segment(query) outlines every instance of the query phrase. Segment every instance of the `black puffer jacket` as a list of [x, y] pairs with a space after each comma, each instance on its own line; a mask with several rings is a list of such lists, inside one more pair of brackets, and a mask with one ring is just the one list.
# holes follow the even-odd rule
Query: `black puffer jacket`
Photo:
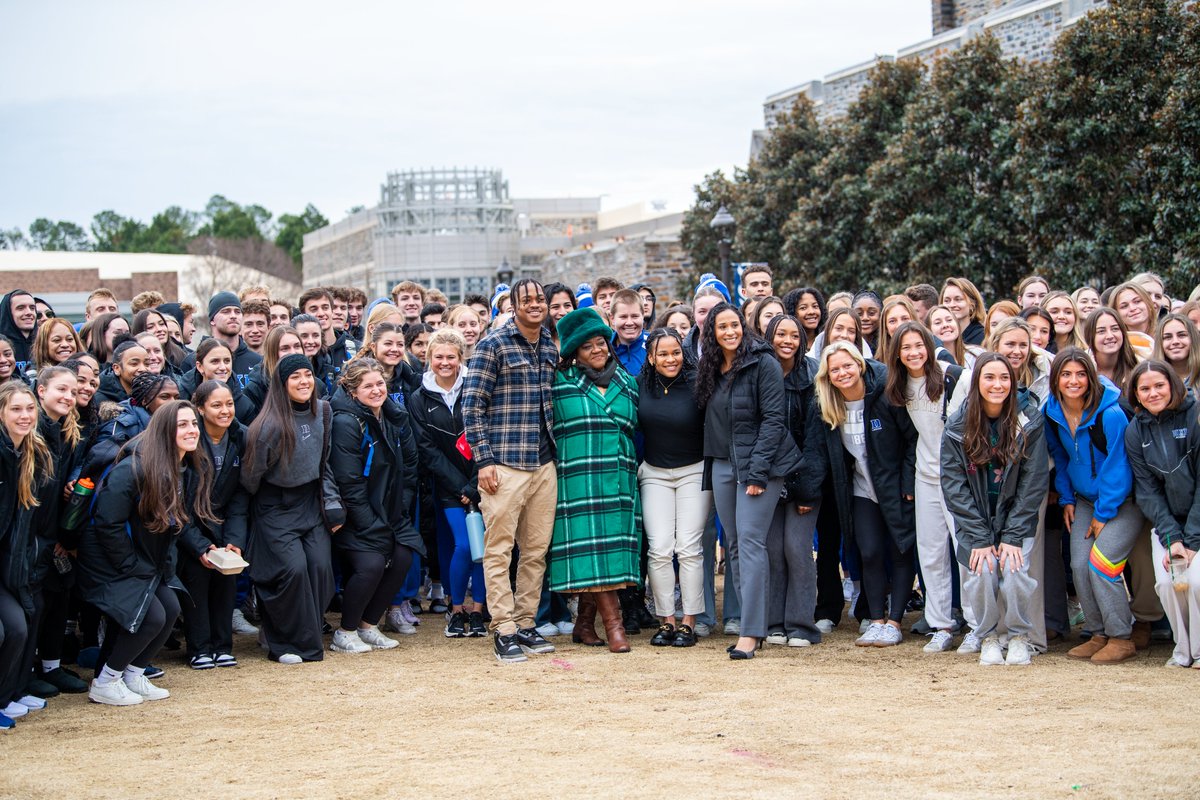
[[[181, 531], [177, 529], [162, 533], [153, 533], [146, 528], [138, 514], [140, 494], [136, 472], [139, 462], [138, 456], [131, 454], [116, 464], [98, 488], [90, 524], [86, 527], [80, 540], [78, 564], [79, 568], [78, 584], [84, 599], [111, 617], [125, 630], [136, 632], [142, 623], [151, 598], [160, 584], [165, 584], [178, 591], [187, 592], [175, 575], [175, 542]], [[190, 509], [194, 507], [196, 479], [190, 469], [184, 469], [182, 482], [186, 501]]]
[[797, 359], [791, 372], [784, 377], [784, 384], [786, 400], [785, 413], [787, 427], [801, 455], [801, 464], [787, 479], [787, 500], [791, 503], [801, 505], [812, 505], [821, 499], [821, 486], [828, 467], [820, 441], [822, 435], [819, 409], [816, 402], [814, 378], [819, 365], [814, 358], [802, 356]]
[[37, 550], [30, 581], [38, 585], [52, 568], [54, 544], [62, 540], [59, 522], [62, 505], [63, 489], [78, 466], [82, 453], [79, 447], [72, 447], [65, 441], [61, 422], [52, 421], [44, 412], [39, 417], [38, 430], [47, 444], [53, 458], [53, 473], [41, 486], [37, 494], [39, 505], [34, 511], [32, 529], [35, 534], [33, 543]]
[[413, 525], [409, 514], [417, 482], [418, 461], [412, 423], [406, 411], [389, 400], [385, 401], [380, 419], [340, 389], [331, 402], [334, 413], [329, 464], [346, 512], [346, 523], [333, 537], [334, 545], [344, 550], [365, 551], [391, 555], [395, 544], [402, 544], [421, 554], [426, 553], [421, 537]]
[[32, 616], [34, 612], [33, 598], [30, 589], [30, 579], [36, 552], [35, 537], [31, 531], [34, 508], [25, 508], [18, 502], [17, 493], [20, 458], [5, 428], [0, 425], [0, 584], [19, 601], [27, 615]]
[[[210, 497], [213, 513], [223, 521], [219, 524], [199, 523], [186, 529], [180, 535], [179, 546], [185, 555], [194, 559], [208, 550], [210, 545], [221, 547], [231, 544], [245, 551], [248, 538], [248, 515], [250, 495], [242, 488], [240, 480], [242, 458], [246, 445], [246, 428], [235, 419], [219, 445], [213, 445], [206, 433], [201, 434], [201, 445], [205, 449], [214, 468]], [[219, 453], [222, 458], [220, 468], [216, 469], [216, 457]]]
[[1136, 502], [1151, 523], [1164, 546], [1181, 541], [1188, 550], [1200, 550], [1200, 422], [1198, 416], [1200, 405], [1189, 395], [1179, 408], [1156, 417], [1140, 409], [1125, 431], [1126, 452], [1133, 471]]
[[[238, 344], [232, 355], [233, 376], [242, 388], [246, 387], [251, 373], [262, 361], [262, 356], [249, 349], [244, 340], [240, 336]], [[195, 353], [191, 351], [179, 367], [179, 371], [185, 374], [195, 369]], [[205, 336], [202, 341], [213, 337]]]
[[1025, 458], [1003, 468], [995, 514], [990, 514], [986, 470], [970, 462], [965, 453], [963, 440], [967, 407], [966, 403], [950, 418], [943, 433], [941, 453], [941, 484], [946, 507], [955, 521], [958, 557], [960, 562], [966, 564], [971, 550], [995, 546], [1002, 543], [1020, 547], [1025, 539], [1035, 535], [1040, 519], [1040, 509], [1049, 487], [1049, 453], [1045, 441], [1044, 418], [1039, 410], [1035, 396], [1029, 394], [1021, 402], [1019, 439]]
[[414, 369], [406, 359], [395, 366], [392, 377], [388, 382], [389, 395], [392, 401], [403, 407], [407, 406], [411, 397], [420, 389], [422, 382], [422, 374]]
[[433, 475], [439, 502], [444, 506], [457, 507], [461, 505], [460, 497], [464, 495], [478, 505], [480, 498], [477, 483], [477, 469], [473, 460], [464, 456], [457, 446], [465, 431], [462, 413], [462, 393], [458, 395], [452, 412], [439, 393], [424, 385], [409, 397], [408, 409], [415, 424], [421, 467]]
[[32, 351], [36, 330], [25, 332], [19, 329], [12, 314], [12, 307], [11, 302], [14, 295], [30, 295], [27, 291], [17, 289], [0, 298], [0, 334], [9, 339], [12, 345], [16, 363], [14, 370], [14, 376], [23, 375], [33, 366]]
[[798, 468], [801, 462], [801, 455], [787, 429], [785, 393], [782, 369], [770, 346], [756, 339], [750, 346], [750, 353], [734, 368], [729, 396], [729, 417], [732, 421], [731, 459], [738, 482], [763, 487], [770, 479], [786, 477]]
[[92, 403], [98, 405], [103, 402], [109, 402], [118, 403], [128, 400], [128, 395], [119, 379], [112, 370], [111, 366], [106, 366], [101, 373], [99, 381], [99, 386], [93, 398]]
[[[225, 385], [230, 389], [235, 405], [235, 414], [239, 422], [248, 417], [251, 421], [256, 415], [256, 410], [250, 398], [246, 396], [236, 375], [231, 375]], [[194, 367], [179, 379], [178, 384], [181, 399], [190, 399], [199, 385], [205, 380]]]
[[[908, 550], [915, 545], [915, 503], [910, 498], [914, 496], [915, 450], [918, 436], [905, 407], [892, 405], [887, 399], [885, 391], [887, 368], [879, 362], [868, 359], [865, 375], [864, 428], [867, 444], [868, 470], [882, 514], [893, 539], [901, 550]], [[832, 429], [822, 421], [821, 455], [827, 462], [837, 504], [840, 524], [844, 535], [853, 537], [853, 479], [854, 459], [844, 447], [840, 429]]]

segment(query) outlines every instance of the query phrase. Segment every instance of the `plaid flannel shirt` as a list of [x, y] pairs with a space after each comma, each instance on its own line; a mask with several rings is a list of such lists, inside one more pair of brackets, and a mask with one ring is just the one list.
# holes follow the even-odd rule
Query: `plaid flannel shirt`
[[540, 467], [539, 454], [540, 428], [544, 425], [553, 445], [553, 415], [551, 390], [558, 354], [549, 332], [544, 327], [536, 345], [530, 343], [517, 327], [515, 321], [511, 321], [477, 343], [469, 364], [463, 396], [463, 414], [466, 436], [476, 464], [480, 468], [498, 463], [521, 471], [535, 471]]

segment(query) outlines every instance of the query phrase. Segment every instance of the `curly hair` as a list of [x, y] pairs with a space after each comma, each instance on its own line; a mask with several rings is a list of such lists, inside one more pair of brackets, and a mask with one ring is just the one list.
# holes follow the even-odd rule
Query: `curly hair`
[[701, 332], [701, 356], [697, 370], [696, 395], [697, 404], [702, 408], [706, 407], [716, 388], [721, 376], [724, 362], [724, 352], [716, 338], [716, 321], [719, 314], [729, 312], [736, 315], [742, 331], [742, 336], [734, 355], [731, 372], [739, 369], [749, 355], [756, 339], [754, 333], [748, 329], [743, 313], [735, 306], [727, 302], [721, 302], [712, 309]]

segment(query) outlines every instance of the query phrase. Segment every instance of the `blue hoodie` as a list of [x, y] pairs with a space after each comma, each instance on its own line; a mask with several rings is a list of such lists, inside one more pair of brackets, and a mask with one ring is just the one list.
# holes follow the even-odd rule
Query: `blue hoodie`
[[[1119, 403], [1120, 391], [1106, 379], [1102, 378], [1103, 392], [1098, 408], [1082, 420], [1073, 439], [1061, 403], [1052, 394], [1044, 409], [1045, 415], [1058, 424], [1047, 431], [1046, 441], [1056, 469], [1055, 484], [1061, 506], [1074, 505], [1077, 494], [1094, 503], [1094, 518], [1105, 523], [1116, 516], [1119, 508], [1129, 497], [1132, 490], [1133, 476], [1124, 445], [1124, 438], [1128, 420]], [[1098, 424], [1103, 424], [1108, 452], [1106, 456], [1092, 445], [1091, 429]]]

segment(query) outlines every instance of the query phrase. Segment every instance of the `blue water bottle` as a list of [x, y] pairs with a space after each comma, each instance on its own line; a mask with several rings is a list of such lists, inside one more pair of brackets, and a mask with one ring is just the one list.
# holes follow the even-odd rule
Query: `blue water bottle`
[[485, 528], [483, 516], [477, 506], [471, 504], [465, 518], [471, 556], [474, 563], [481, 563], [484, 555], [485, 541]]

